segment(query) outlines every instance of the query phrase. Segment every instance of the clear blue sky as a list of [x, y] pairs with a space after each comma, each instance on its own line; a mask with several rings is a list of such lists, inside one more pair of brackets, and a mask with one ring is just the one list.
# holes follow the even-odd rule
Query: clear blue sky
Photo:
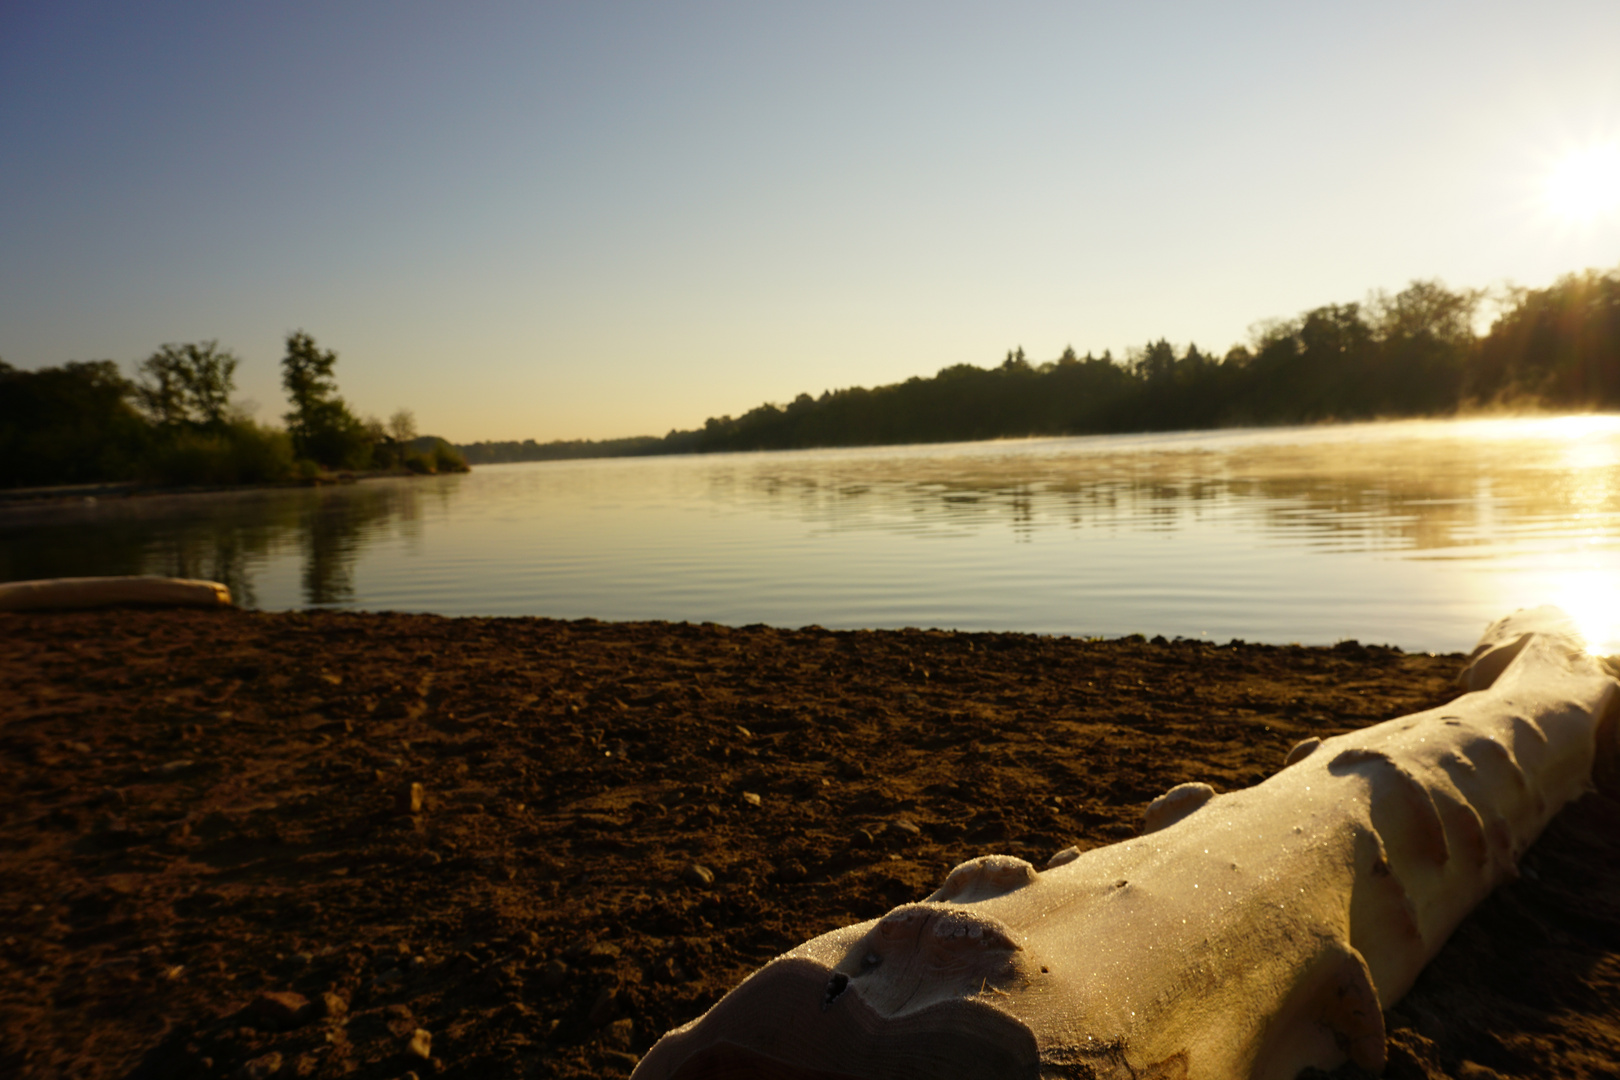
[[1620, 213], [1572, 224], [1543, 205], [1545, 178], [1566, 153], [1620, 139], [1620, 3], [1608, 0], [1526, 3], [801, 3], [92, 3], [16, 0], [0, 5], [0, 358], [26, 368], [104, 357], [131, 366], [161, 343], [216, 338], [243, 357], [239, 390], [271, 421], [284, 411], [277, 366], [285, 333], [301, 327], [338, 353], [341, 390], [362, 414], [413, 407], [422, 428], [456, 439], [605, 437], [662, 432], [807, 391], [891, 382], [957, 363], [993, 364], [1017, 344], [1036, 360], [1170, 339], [1224, 352], [1257, 321], [1435, 276], [1454, 286], [1543, 285], [1570, 269], [1620, 266]]

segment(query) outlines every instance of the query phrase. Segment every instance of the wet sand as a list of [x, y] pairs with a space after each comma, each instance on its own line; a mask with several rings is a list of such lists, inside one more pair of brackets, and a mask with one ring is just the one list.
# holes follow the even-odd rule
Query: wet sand
[[[1349, 644], [1329, 649], [911, 631], [865, 632], [425, 616], [124, 610], [0, 616], [0, 1072], [16, 1077], [577, 1077], [622, 1075], [661, 1032], [698, 1014], [754, 967], [803, 939], [928, 894], [956, 862], [991, 851], [1043, 861], [1071, 843], [1087, 849], [1133, 835], [1147, 801], [1176, 783], [1200, 779], [1228, 791], [1269, 776], [1297, 739], [1339, 733], [1448, 700], [1461, 659]], [[1620, 801], [1593, 794], [1564, 812], [1504, 887], [1465, 923], [1409, 996], [1391, 1011], [1391, 1078], [1620, 1077]]]

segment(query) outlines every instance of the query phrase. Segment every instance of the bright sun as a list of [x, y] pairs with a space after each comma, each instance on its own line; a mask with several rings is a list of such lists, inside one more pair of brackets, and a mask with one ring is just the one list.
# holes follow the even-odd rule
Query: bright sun
[[1588, 222], [1600, 217], [1620, 211], [1620, 143], [1609, 143], [1594, 146], [1568, 154], [1549, 174], [1545, 190], [1545, 197], [1549, 209], [1558, 216], [1574, 222]]

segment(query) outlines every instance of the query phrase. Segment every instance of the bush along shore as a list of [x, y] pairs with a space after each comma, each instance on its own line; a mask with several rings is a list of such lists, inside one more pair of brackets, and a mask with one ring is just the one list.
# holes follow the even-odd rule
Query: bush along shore
[[411, 410], [401, 408], [387, 421], [358, 418], [336, 391], [334, 352], [321, 350], [302, 330], [287, 337], [282, 380], [292, 405], [284, 429], [258, 423], [231, 402], [239, 359], [213, 342], [165, 345], [139, 364], [136, 379], [125, 378], [112, 360], [73, 363], [27, 372], [0, 362], [0, 488], [122, 484], [134, 487], [216, 487], [248, 484], [315, 483], [382, 474], [429, 474], [468, 469], [465, 458], [442, 438], [418, 435]]

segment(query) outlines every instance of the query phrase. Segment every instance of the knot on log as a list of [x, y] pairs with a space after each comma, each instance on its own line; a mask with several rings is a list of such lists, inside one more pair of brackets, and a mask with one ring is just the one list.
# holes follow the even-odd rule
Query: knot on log
[[1208, 783], [1191, 782], [1177, 785], [1151, 802], [1144, 815], [1143, 834], [1147, 834], [1158, 831], [1176, 823], [1194, 812], [1215, 796], [1215, 791]]
[[958, 903], [970, 903], [1003, 895], [1035, 882], [1039, 876], [1033, 865], [1020, 858], [1004, 855], [986, 855], [960, 864], [951, 871], [940, 888], [926, 899], [930, 901], [946, 901]]

